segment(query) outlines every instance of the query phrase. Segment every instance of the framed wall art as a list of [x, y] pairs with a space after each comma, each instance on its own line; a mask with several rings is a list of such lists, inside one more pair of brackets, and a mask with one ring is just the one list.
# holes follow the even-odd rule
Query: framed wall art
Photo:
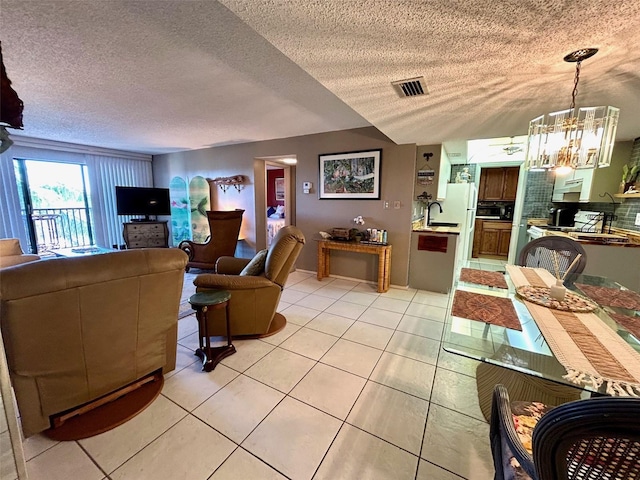
[[284, 201], [285, 199], [285, 189], [284, 178], [276, 178], [275, 181], [275, 200], [280, 201]]
[[380, 183], [381, 149], [357, 152], [326, 154], [319, 155], [319, 199], [380, 199]]

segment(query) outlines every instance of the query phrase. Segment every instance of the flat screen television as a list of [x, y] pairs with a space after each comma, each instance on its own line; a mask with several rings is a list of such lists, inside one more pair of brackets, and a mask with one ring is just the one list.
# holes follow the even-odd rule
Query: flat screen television
[[150, 216], [165, 215], [170, 215], [170, 210], [169, 189], [163, 188], [128, 187], [120, 186], [116, 186], [117, 215], [145, 216], [143, 220], [149, 221]]

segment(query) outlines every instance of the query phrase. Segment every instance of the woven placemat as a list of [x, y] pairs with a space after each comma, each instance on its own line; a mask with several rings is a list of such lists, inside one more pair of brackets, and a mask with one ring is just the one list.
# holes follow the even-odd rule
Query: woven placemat
[[522, 327], [519, 320], [511, 299], [507, 298], [481, 294], [460, 290], [456, 290], [454, 297], [452, 308], [452, 315], [459, 317], [491, 324], [517, 330], [522, 331]]
[[550, 295], [550, 287], [542, 287], [527, 285], [523, 286], [517, 287], [516, 292], [519, 296], [529, 301], [552, 309], [571, 312], [588, 313], [593, 311], [598, 308], [596, 304], [569, 291], [566, 292], [564, 300], [560, 302], [554, 299]]
[[640, 311], [640, 294], [630, 290], [621, 290], [614, 288], [576, 283], [576, 286], [597, 303], [602, 306], [606, 306], [622, 308], [630, 310], [636, 310]]
[[505, 289], [509, 288], [508, 287], [503, 273], [492, 271], [486, 271], [468, 268], [462, 268], [459, 279], [460, 281], [484, 285]]
[[640, 317], [636, 316], [631, 316], [618, 313], [608, 312], [609, 315], [619, 324], [623, 326], [626, 330], [630, 332], [640, 341]]

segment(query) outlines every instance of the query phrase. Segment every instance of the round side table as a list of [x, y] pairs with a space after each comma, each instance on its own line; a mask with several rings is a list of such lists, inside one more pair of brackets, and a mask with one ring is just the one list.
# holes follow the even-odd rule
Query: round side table
[[[194, 310], [196, 310], [196, 316], [199, 326], [199, 347], [194, 353], [203, 361], [202, 370], [208, 372], [214, 369], [219, 362], [226, 357], [236, 352], [235, 348], [232, 344], [232, 337], [230, 329], [230, 323], [228, 307], [231, 294], [225, 290], [211, 290], [196, 293], [190, 297], [189, 302]], [[211, 347], [207, 323], [207, 311], [210, 309], [225, 309], [227, 337], [227, 345], [216, 347]]]

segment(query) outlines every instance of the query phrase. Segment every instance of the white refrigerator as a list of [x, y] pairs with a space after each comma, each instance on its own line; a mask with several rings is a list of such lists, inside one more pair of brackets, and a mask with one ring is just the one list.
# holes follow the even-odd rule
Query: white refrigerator
[[475, 183], [463, 183], [459, 184], [453, 183], [447, 185], [445, 200], [439, 202], [442, 207], [442, 214], [436, 206], [431, 207], [431, 220], [437, 222], [451, 222], [460, 224], [461, 231], [456, 256], [456, 267], [459, 268], [465, 266], [471, 255], [473, 241], [477, 200], [477, 191]]

